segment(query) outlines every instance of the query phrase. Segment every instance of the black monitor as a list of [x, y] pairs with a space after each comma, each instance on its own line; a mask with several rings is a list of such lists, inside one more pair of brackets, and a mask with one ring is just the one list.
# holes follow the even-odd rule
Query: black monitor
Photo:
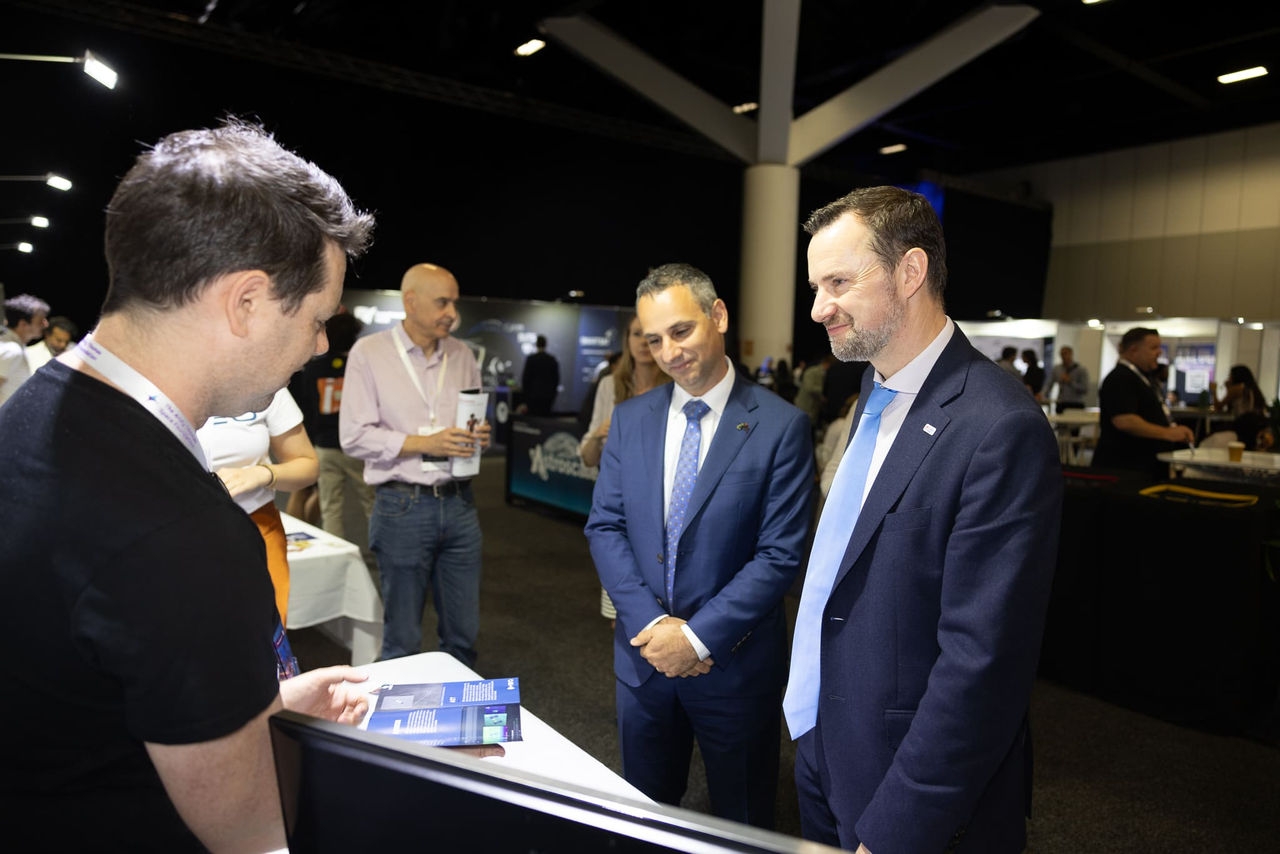
[[457, 753], [284, 711], [271, 716], [270, 729], [290, 854], [391, 850], [536, 854], [599, 852], [618, 854], [661, 852], [819, 854], [837, 849], [675, 807], [625, 799]]

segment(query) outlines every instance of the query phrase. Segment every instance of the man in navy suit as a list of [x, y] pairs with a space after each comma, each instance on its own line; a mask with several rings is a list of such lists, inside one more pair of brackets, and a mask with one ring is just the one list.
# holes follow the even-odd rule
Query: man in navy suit
[[[944, 311], [945, 247], [940, 223], [924, 197], [891, 186], [860, 189], [818, 210], [807, 220], [809, 280], [815, 293], [812, 318], [825, 326], [838, 359], [870, 361], [854, 418], [857, 424], [877, 383], [897, 393], [880, 416], [866, 484], [841, 502], [825, 504], [813, 551], [829, 523], [843, 536], [826, 567], [808, 566], [784, 706], [791, 734], [797, 741], [796, 776], [805, 838], [873, 854], [956, 851], [1007, 854], [1023, 852], [1031, 783], [1028, 710], [1056, 557], [1063, 489], [1056, 444], [1046, 417], [1020, 382], [972, 346]], [[817, 657], [800, 655], [802, 629], [815, 632]], [[830, 595], [810, 589], [808, 580], [830, 569]]]
[[[678, 805], [686, 787], [694, 738], [704, 760], [712, 810], [716, 815], [766, 828], [773, 826], [780, 753], [782, 685], [786, 675], [787, 631], [783, 599], [799, 570], [810, 520], [814, 488], [813, 451], [808, 420], [800, 410], [736, 371], [726, 356], [727, 309], [706, 274], [686, 264], [669, 264], [652, 270], [637, 289], [637, 314], [655, 360], [675, 381], [617, 406], [604, 448], [586, 532], [598, 574], [617, 610], [614, 649], [617, 709], [624, 778], [655, 800]], [[699, 460], [690, 490], [681, 461], [683, 446]]]

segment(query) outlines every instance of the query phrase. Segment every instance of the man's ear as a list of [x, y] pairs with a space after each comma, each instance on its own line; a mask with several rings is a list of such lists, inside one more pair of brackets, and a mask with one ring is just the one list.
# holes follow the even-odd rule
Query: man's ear
[[722, 334], [726, 332], [728, 328], [728, 320], [727, 307], [722, 299], [717, 299], [713, 305], [711, 313], [711, 317], [718, 332]]
[[262, 315], [271, 300], [271, 285], [270, 278], [263, 270], [248, 270], [224, 275], [219, 285], [215, 285], [221, 292], [221, 299], [230, 332], [237, 337], [248, 337], [253, 321]]
[[928, 255], [921, 249], [916, 247], [907, 251], [899, 263], [898, 268], [903, 298], [911, 298], [925, 284], [928, 267]]

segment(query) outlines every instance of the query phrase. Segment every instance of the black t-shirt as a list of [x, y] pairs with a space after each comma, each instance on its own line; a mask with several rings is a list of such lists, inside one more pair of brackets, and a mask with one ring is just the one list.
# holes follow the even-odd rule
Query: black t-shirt
[[4, 601], [8, 667], [0, 689], [0, 839], [25, 850], [201, 850], [168, 799], [143, 743], [190, 744], [231, 734], [264, 710], [278, 694], [273, 647], [274, 601], [261, 535], [222, 487], [154, 416], [117, 390], [55, 362], [26, 383], [0, 411], [0, 600]]
[[1159, 460], [1157, 454], [1187, 447], [1167, 441], [1139, 437], [1118, 429], [1111, 423], [1114, 417], [1121, 414], [1134, 414], [1151, 423], [1167, 426], [1169, 422], [1159, 395], [1153, 386], [1124, 364], [1118, 364], [1104, 380], [1099, 389], [1099, 405], [1100, 409], [1099, 436], [1092, 459], [1092, 465], [1096, 467], [1138, 471], [1156, 479], [1167, 477], [1168, 464]]
[[314, 446], [330, 449], [340, 449], [339, 431], [340, 407], [347, 357], [345, 353], [326, 353], [309, 361], [291, 380], [289, 389], [304, 416], [304, 427]]

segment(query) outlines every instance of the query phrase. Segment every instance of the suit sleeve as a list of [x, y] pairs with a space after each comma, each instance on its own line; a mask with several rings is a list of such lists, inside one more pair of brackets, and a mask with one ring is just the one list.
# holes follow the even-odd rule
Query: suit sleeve
[[[873, 852], [943, 851], [954, 834], [965, 827], [987, 785], [1020, 734], [1035, 675], [1056, 556], [1062, 499], [1060, 468], [1052, 435], [1038, 410], [1020, 409], [997, 419], [978, 441], [965, 465], [954, 519], [934, 520], [934, 524], [951, 524], [941, 565], [940, 614], [936, 629], [937, 655], [913, 718], [888, 771], [856, 825], [857, 836]], [[918, 637], [904, 642], [927, 643], [931, 639]]]
[[[640, 510], [631, 508], [629, 521], [628, 497], [624, 489], [624, 445], [635, 438], [627, 434], [639, 428], [624, 417], [617, 417], [618, 411], [616, 407], [607, 440], [603, 448], [591, 509], [585, 531], [593, 561], [602, 584], [617, 609], [617, 618], [627, 636], [634, 636], [650, 623], [665, 614], [657, 594], [645, 582], [636, 560], [632, 539], [641, 516]], [[631, 504], [637, 501], [634, 481], [642, 475], [632, 472]], [[640, 459], [637, 452], [632, 458]]]

